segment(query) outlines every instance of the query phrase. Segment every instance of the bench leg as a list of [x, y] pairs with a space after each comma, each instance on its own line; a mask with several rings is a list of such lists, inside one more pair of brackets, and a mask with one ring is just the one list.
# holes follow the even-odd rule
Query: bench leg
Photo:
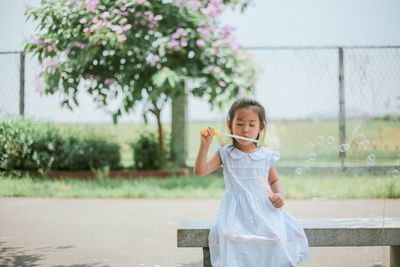
[[210, 257], [209, 247], [203, 247], [203, 267], [212, 267]]
[[400, 267], [400, 246], [391, 246], [390, 249], [390, 267]]

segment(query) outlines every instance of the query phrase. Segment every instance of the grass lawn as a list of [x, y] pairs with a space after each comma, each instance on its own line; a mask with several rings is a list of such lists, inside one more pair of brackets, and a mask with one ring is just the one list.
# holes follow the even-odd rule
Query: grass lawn
[[[273, 149], [281, 150], [281, 159], [277, 164], [294, 163], [301, 164], [310, 157], [311, 152], [315, 159], [311, 163], [339, 163], [339, 146], [328, 141], [329, 136], [338, 138], [338, 122], [333, 120], [316, 122], [308, 121], [282, 121], [269, 124], [264, 144]], [[369, 120], [362, 122], [348, 119], [346, 123], [346, 134], [347, 138], [354, 137], [346, 154], [346, 163], [368, 164], [368, 155], [375, 154], [376, 163], [394, 163], [400, 161], [400, 123], [396, 122], [379, 120]], [[122, 147], [122, 165], [128, 167], [133, 165], [132, 156], [128, 143], [137, 140], [140, 132], [149, 131], [156, 133], [156, 124], [147, 125], [139, 124], [120, 124], [118, 125], [58, 125], [63, 129], [71, 129], [92, 132], [96, 134], [105, 135], [120, 143]], [[224, 122], [189, 122], [188, 158], [187, 165], [193, 166], [200, 142], [199, 131], [209, 125], [226, 133], [227, 129]], [[221, 145], [231, 142], [229, 138], [219, 137], [214, 139], [209, 155], [213, 154], [213, 146]], [[170, 136], [171, 129], [169, 124], [164, 124], [167, 142]], [[361, 141], [366, 141], [360, 145], [357, 137], [364, 136]]]
[[[198, 177], [194, 176], [186, 177], [172, 177], [164, 179], [145, 178], [141, 179], [112, 179], [100, 178], [86, 181], [74, 179], [53, 180], [44, 178], [20, 177], [15, 177], [0, 175], [0, 197], [44, 197], [67, 198], [221, 198], [225, 192], [223, 177], [213, 176]], [[344, 177], [340, 176], [318, 177], [296, 176], [295, 178], [281, 175], [280, 178], [283, 184], [286, 199], [328, 198], [335, 199], [362, 198], [400, 198], [400, 179], [395, 179], [389, 176], [378, 177], [374, 176], [364, 176]]]

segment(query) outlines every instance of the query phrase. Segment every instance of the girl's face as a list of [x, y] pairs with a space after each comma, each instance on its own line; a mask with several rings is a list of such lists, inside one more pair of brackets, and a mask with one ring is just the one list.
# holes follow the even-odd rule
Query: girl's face
[[[261, 125], [258, 113], [253, 109], [249, 107], [241, 108], [235, 111], [235, 115], [233, 120], [228, 122], [228, 126], [232, 133], [232, 134], [241, 136], [253, 139], [256, 139], [258, 134], [260, 134], [264, 129], [264, 125]], [[253, 143], [250, 141], [243, 140], [239, 139], [235, 139], [238, 143], [243, 145], [247, 145]]]

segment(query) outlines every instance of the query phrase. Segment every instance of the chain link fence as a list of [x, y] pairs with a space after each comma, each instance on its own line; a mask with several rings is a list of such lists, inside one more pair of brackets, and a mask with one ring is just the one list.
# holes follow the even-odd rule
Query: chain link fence
[[[257, 78], [258, 80], [255, 96], [266, 108], [268, 121], [267, 134], [264, 142], [270, 147], [279, 149], [283, 155], [281, 163], [302, 166], [295, 171], [301, 174], [302, 168], [320, 164], [340, 164], [340, 154], [345, 155], [346, 164], [372, 165], [379, 163], [387, 163], [399, 165], [400, 129], [400, 47], [342, 47], [344, 57], [340, 58], [339, 47], [249, 47], [262, 69]], [[73, 112], [64, 109], [58, 104], [61, 100], [59, 95], [43, 96], [35, 89], [35, 74], [40, 69], [36, 60], [27, 55], [25, 61], [25, 94], [24, 98], [25, 116], [49, 120], [59, 123], [78, 124], [112, 123], [111, 116], [107, 111], [95, 106], [88, 95], [83, 92], [79, 97], [81, 106]], [[0, 117], [10, 114], [20, 114], [20, 53], [2, 53], [0, 55], [0, 75], [2, 82], [0, 86]], [[206, 127], [208, 121], [219, 121], [223, 126], [228, 106], [222, 111], [210, 111], [209, 105], [204, 101], [189, 97], [189, 121], [199, 123]], [[343, 129], [344, 135], [341, 141], [339, 128], [340, 92], [339, 74], [341, 59], [343, 63], [343, 91], [345, 123]], [[194, 160], [197, 151], [198, 135], [191, 134], [189, 138], [189, 162]], [[124, 116], [120, 121], [127, 123], [140, 122], [141, 114], [134, 114], [134, 116]], [[163, 121], [169, 121], [170, 106], [163, 113]]]

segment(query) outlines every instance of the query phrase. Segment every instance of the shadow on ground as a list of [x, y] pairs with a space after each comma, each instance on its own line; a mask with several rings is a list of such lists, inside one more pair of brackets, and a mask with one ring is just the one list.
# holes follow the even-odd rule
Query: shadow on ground
[[[43, 266], [39, 262], [45, 259], [44, 254], [48, 252], [63, 249], [67, 249], [75, 247], [73, 246], [64, 246], [50, 247], [52, 246], [37, 248], [33, 250], [27, 250], [22, 247], [15, 247], [7, 246], [4, 242], [0, 242], [0, 267], [28, 267]], [[92, 264], [85, 264], [63, 265], [56, 265], [51, 267], [109, 267], [106, 265], [101, 265], [97, 263]]]
[[28, 252], [30, 251], [25, 250], [21, 247], [10, 247], [6, 246], [4, 242], [0, 242], [0, 266], [3, 267], [15, 266], [28, 267], [38, 266], [37, 262], [43, 259], [45, 257], [41, 254], [35, 253]]

